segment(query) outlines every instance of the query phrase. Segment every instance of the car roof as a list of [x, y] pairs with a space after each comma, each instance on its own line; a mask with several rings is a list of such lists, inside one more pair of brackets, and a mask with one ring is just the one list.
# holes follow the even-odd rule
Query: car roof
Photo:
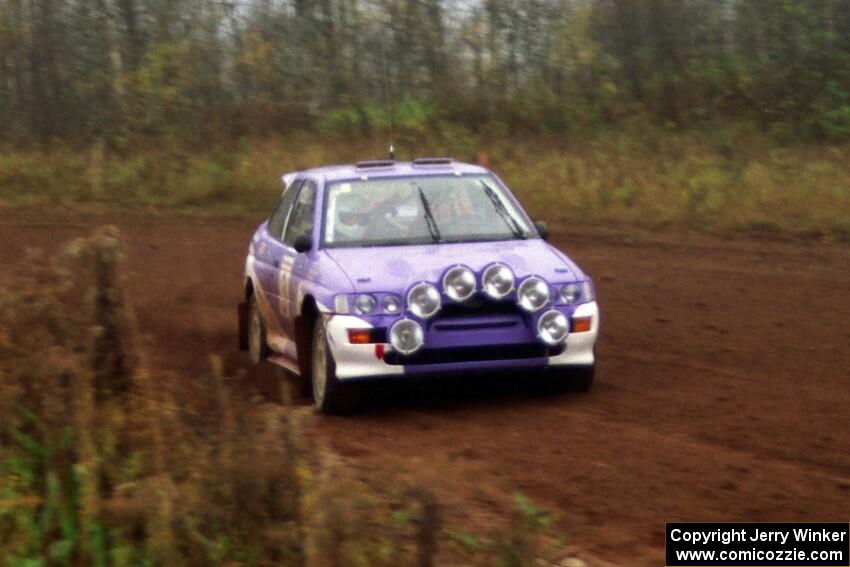
[[410, 162], [397, 162], [388, 160], [359, 162], [355, 164], [335, 165], [324, 166], [301, 171], [298, 175], [309, 175], [320, 177], [329, 182], [360, 178], [367, 175], [370, 179], [418, 175], [441, 174], [477, 174], [488, 173], [487, 169], [478, 165], [455, 161], [449, 158], [421, 158]]

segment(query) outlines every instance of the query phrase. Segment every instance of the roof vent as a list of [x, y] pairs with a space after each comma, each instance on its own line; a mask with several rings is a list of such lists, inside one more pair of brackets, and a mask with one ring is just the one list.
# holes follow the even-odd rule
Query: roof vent
[[454, 162], [453, 158], [449, 157], [424, 157], [422, 158], [417, 158], [412, 161], [413, 166], [433, 166], [448, 165]]
[[363, 161], [357, 162], [355, 167], [359, 169], [380, 168], [391, 167], [395, 166], [395, 161], [391, 160], [371, 160], [367, 161]]

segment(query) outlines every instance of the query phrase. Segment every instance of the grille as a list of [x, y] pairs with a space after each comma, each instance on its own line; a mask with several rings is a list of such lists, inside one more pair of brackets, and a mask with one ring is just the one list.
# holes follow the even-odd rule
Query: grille
[[433, 324], [434, 329], [440, 331], [461, 331], [500, 328], [508, 328], [517, 326], [520, 323], [515, 319], [501, 319], [489, 318], [482, 321], [469, 322], [463, 321], [438, 321]]
[[431, 321], [427, 323], [427, 329], [438, 332], [445, 331], [471, 331], [489, 329], [508, 329], [522, 325], [530, 326], [530, 318], [513, 301], [505, 301], [497, 302], [479, 296], [466, 303], [444, 305], [438, 315]]
[[409, 357], [395, 352], [387, 352], [384, 356], [384, 360], [387, 364], [396, 365], [414, 365], [469, 362], [499, 360], [509, 360], [539, 358], [561, 354], [564, 350], [564, 344], [553, 348], [538, 343], [507, 345], [494, 345], [471, 347], [457, 347], [437, 349], [431, 349], [425, 348]]
[[479, 296], [466, 303], [461, 304], [453, 303], [444, 305], [437, 318], [438, 321], [455, 318], [475, 316], [502, 315], [524, 315], [524, 313], [514, 301], [493, 301]]

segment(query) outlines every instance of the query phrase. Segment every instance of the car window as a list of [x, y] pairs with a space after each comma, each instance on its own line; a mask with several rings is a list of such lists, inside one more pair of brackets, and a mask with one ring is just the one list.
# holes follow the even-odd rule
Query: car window
[[422, 175], [361, 180], [340, 181], [330, 184], [326, 192], [326, 203], [323, 244], [330, 247], [423, 244], [438, 242], [496, 241], [538, 236], [523, 213], [510, 199], [506, 188], [491, 175]]
[[292, 212], [286, 227], [284, 242], [287, 244], [292, 245], [297, 237], [304, 235], [310, 235], [312, 231], [315, 200], [317, 190], [317, 186], [313, 181], [307, 180], [303, 185], [293, 207]]
[[296, 195], [301, 184], [301, 181], [295, 181], [287, 188], [280, 198], [270, 218], [268, 225], [268, 232], [277, 239], [282, 240], [285, 224]]

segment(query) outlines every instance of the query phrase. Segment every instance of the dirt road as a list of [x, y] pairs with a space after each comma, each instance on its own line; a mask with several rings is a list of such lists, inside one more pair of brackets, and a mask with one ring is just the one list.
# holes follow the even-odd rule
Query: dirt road
[[[432, 484], [441, 500], [453, 509], [447, 521], [463, 530], [492, 524], [517, 490], [559, 514], [571, 541], [599, 558], [632, 565], [661, 565], [665, 520], [709, 521], [847, 521], [850, 510], [850, 246], [834, 244], [721, 239], [680, 233], [662, 234], [571, 227], [554, 230], [553, 240], [594, 276], [604, 317], [597, 387], [587, 395], [542, 396], [524, 385], [524, 377], [394, 387], [380, 394], [363, 414], [347, 418], [310, 417], [310, 436], [328, 441], [363, 477], [416, 479]], [[249, 367], [244, 356], [235, 351], [235, 305], [240, 295], [241, 265], [254, 221], [157, 219], [116, 221], [128, 244], [129, 293], [149, 341], [153, 365], [185, 383], [185, 396], [204, 385], [209, 352], [223, 354], [230, 372]], [[47, 247], [89, 231], [103, 220], [0, 214], [0, 263], [5, 268], [17, 260], [27, 246]], [[249, 369], [245, 387], [264, 386], [255, 371]]]

